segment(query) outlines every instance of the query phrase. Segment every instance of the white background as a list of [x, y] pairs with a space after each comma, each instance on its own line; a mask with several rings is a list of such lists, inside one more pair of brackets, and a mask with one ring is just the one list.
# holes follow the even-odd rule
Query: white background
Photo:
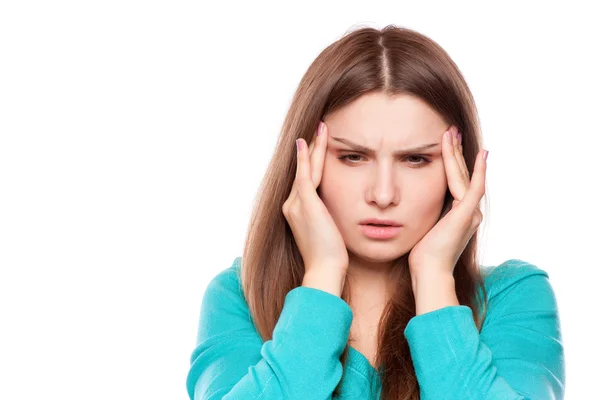
[[503, 2], [495, 5], [466, 2], [284, 2], [269, 5], [257, 2], [139, 1], [14, 1], [3, 1], [0, 7], [0, 354], [0, 399], [186, 399], [185, 380], [195, 342], [201, 298], [210, 279], [240, 256], [252, 204], [295, 89], [308, 66], [325, 47], [352, 28], [393, 24], [418, 30], [437, 41], [456, 61], [470, 86], [480, 112], [485, 148], [489, 150], [487, 183], [490, 206], [484, 221], [484, 264], [497, 264], [511, 258], [526, 260], [547, 271], [558, 298], [566, 355], [568, 400], [596, 392], [599, 352], [597, 331], [599, 247], [598, 148], [599, 76], [597, 15], [586, 2]]

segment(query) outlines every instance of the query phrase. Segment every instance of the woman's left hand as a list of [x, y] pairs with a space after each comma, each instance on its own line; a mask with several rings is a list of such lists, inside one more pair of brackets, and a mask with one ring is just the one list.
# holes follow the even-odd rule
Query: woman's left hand
[[444, 164], [449, 188], [454, 199], [451, 210], [414, 246], [409, 255], [409, 264], [411, 276], [438, 274], [452, 275], [456, 262], [483, 219], [483, 215], [477, 208], [485, 192], [485, 179], [487, 163], [483, 156], [488, 152], [484, 150], [477, 155], [473, 174], [473, 178], [471, 182], [463, 155], [462, 140], [458, 140], [458, 130], [456, 126], [452, 126], [445, 134], [442, 141], [442, 156]]

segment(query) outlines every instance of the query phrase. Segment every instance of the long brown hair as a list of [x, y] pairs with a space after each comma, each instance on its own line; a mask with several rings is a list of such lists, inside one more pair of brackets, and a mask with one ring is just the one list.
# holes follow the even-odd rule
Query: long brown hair
[[[309, 67], [302, 79], [292, 101], [277, 142], [275, 151], [256, 197], [243, 251], [241, 274], [242, 286], [255, 326], [263, 341], [270, 340], [288, 292], [301, 285], [304, 273], [303, 261], [282, 211], [282, 205], [289, 195], [295, 176], [296, 157], [295, 140], [300, 137], [310, 143], [320, 120], [366, 93], [377, 91], [387, 95], [410, 94], [423, 100], [451, 125], [456, 125], [462, 133], [463, 154], [471, 177], [476, 157], [482, 145], [477, 111], [473, 97], [462, 74], [446, 52], [433, 40], [410, 29], [389, 25], [381, 30], [365, 27], [350, 31], [322, 51]], [[416, 312], [406, 253], [395, 262], [391, 278], [395, 285], [392, 297], [388, 299], [378, 329], [377, 371], [381, 379], [381, 399], [419, 399], [419, 387], [404, 330]], [[455, 266], [454, 273], [457, 296], [460, 304], [471, 307], [477, 327], [481, 331], [485, 313], [482, 308], [488, 302], [478, 261], [477, 231], [472, 237]], [[451, 209], [453, 197], [448, 189], [440, 219]], [[350, 303], [349, 285], [345, 285], [341, 298]], [[345, 367], [348, 355], [348, 344], [339, 358]], [[334, 393], [339, 393], [340, 384]]]

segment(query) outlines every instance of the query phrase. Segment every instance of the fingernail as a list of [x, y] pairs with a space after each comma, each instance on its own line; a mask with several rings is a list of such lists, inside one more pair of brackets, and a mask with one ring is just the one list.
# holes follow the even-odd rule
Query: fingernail
[[317, 136], [319, 136], [321, 132], [321, 127], [322, 123], [320, 121], [317, 128]]
[[297, 147], [297, 151], [300, 151], [301, 149], [301, 143], [300, 139], [297, 139], [296, 142]]
[[483, 154], [484, 160], [488, 161], [487, 160], [487, 156], [488, 158], [489, 151], [485, 150], [484, 151], [484, 156]]

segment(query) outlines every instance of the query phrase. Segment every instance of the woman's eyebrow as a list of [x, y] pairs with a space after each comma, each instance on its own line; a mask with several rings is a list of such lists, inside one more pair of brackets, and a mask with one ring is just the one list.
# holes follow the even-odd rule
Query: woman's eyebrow
[[[374, 150], [354, 142], [348, 139], [339, 137], [334, 137], [330, 137], [334, 140], [353, 148], [354, 150], [362, 152], [369, 155], [376, 154]], [[395, 155], [403, 155], [420, 152], [430, 149], [439, 145], [441, 143], [431, 143], [407, 149], [398, 150], [393, 153]]]

